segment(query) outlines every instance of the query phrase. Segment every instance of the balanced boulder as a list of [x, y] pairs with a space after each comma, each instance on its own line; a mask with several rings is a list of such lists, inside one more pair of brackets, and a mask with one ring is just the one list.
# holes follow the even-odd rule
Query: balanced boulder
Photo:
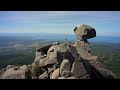
[[74, 31], [76, 36], [79, 40], [83, 40], [92, 38], [96, 37], [96, 32], [94, 28], [88, 25], [85, 24], [81, 24], [83, 25], [80, 25], [76, 27], [75, 27]]

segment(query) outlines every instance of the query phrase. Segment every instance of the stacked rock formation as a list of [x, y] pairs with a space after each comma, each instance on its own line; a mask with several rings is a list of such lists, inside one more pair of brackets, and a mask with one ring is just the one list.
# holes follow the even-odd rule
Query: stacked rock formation
[[37, 48], [36, 53], [36, 58], [34, 63], [32, 64], [34, 65], [38, 65], [43, 69], [45, 70], [44, 73], [39, 76], [39, 79], [75, 79], [112, 79], [116, 78], [114, 74], [110, 71], [106, 69], [98, 59], [98, 57], [96, 56], [91, 55], [91, 50], [90, 45], [87, 40], [88, 39], [96, 37], [96, 30], [90, 26], [84, 24], [77, 26], [74, 30], [76, 37], [80, 40], [75, 41], [74, 45], [66, 42], [62, 44], [58, 43], [57, 42], [52, 45], [45, 45], [47, 46]]
[[[29, 78], [36, 79], [116, 79], [116, 77], [110, 70], [106, 69], [104, 65], [100, 62], [97, 56], [93, 56], [91, 53], [91, 50], [89, 42], [86, 40], [88, 39], [96, 37], [96, 30], [90, 26], [83, 24], [76, 27], [75, 26], [74, 32], [78, 40], [74, 42], [76, 43], [71, 44], [67, 42], [61, 44], [57, 42], [55, 42], [52, 46], [51, 44], [49, 45], [41, 46], [36, 49], [36, 54], [34, 62], [30, 65], [29, 66], [25, 66], [25, 65], [18, 68], [17, 67], [17, 71], [15, 71], [15, 67], [8, 66], [8, 69], [7, 69], [2, 73], [0, 78], [4, 79], [5, 78], [9, 78], [16, 79], [14, 78], [21, 79], [25, 79]], [[12, 77], [8, 77], [11, 76], [12, 74]], [[22, 74], [25, 73], [27, 74]]]

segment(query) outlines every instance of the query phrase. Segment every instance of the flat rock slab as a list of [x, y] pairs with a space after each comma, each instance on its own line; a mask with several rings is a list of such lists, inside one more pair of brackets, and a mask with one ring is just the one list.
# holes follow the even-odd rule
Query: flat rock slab
[[28, 77], [28, 70], [26, 66], [27, 65], [24, 65], [19, 68], [15, 69], [17, 66], [12, 68], [7, 69], [4, 73], [3, 72], [0, 78], [3, 79], [28, 79], [29, 75]]
[[73, 64], [71, 71], [73, 73], [73, 77], [74, 76], [77, 78], [81, 77], [87, 74], [87, 72], [82, 62], [81, 61], [76, 59], [74, 63]]

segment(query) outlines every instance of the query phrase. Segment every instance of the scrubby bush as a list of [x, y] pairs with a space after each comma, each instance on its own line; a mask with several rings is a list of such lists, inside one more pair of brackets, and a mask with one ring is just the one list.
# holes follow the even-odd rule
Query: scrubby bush
[[37, 77], [38, 78], [43, 72], [42, 68], [40, 66], [36, 66], [33, 68], [33, 72], [32, 75]]

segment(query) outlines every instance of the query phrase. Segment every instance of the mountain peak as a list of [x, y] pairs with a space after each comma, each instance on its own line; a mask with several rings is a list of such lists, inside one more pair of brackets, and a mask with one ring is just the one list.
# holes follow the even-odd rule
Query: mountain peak
[[30, 79], [28, 78], [35, 79], [116, 79], [116, 77], [110, 70], [106, 69], [104, 65], [99, 61], [98, 57], [91, 54], [91, 48], [89, 42], [86, 40], [88, 39], [96, 37], [96, 30], [90, 26], [83, 24], [78, 26], [73, 30], [78, 40], [73, 43], [72, 44], [67, 42], [67, 40], [63, 43], [56, 42], [52, 44], [44, 45], [40, 46], [36, 48], [36, 54], [34, 62], [30, 65], [16, 66], [11, 66], [9, 65], [4, 71], [3, 69], [0, 78], [3, 79]]

